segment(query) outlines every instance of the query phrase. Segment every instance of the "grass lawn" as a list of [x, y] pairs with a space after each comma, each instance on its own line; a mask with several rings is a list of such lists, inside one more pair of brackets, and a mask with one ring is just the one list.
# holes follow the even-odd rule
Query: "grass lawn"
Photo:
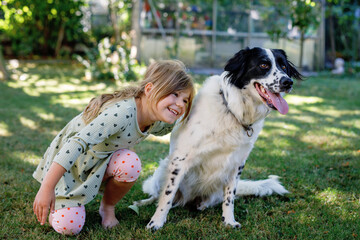
[[[224, 227], [221, 221], [221, 205], [201, 212], [183, 208], [175, 208], [170, 211], [168, 221], [162, 229], [153, 234], [144, 228], [155, 211], [155, 205], [140, 208], [140, 216], [127, 207], [134, 201], [147, 197], [141, 190], [141, 182], [154, 171], [160, 158], [165, 157], [168, 150], [167, 140], [154, 138], [145, 141], [135, 148], [142, 160], [143, 170], [141, 177], [134, 187], [117, 206], [117, 216], [121, 224], [112, 230], [102, 230], [98, 211], [100, 196], [86, 206], [87, 218], [83, 231], [74, 238], [83, 239], [360, 239], [360, 80], [353, 77], [335, 77], [322, 75], [315, 77], [311, 77], [295, 87], [294, 92], [286, 97], [291, 109], [285, 117], [274, 111], [268, 118], [264, 128], [249, 158], [243, 175], [244, 179], [263, 179], [272, 174], [282, 176], [281, 181], [291, 193], [285, 196], [272, 196], [263, 198], [247, 197], [238, 199], [235, 203], [235, 216], [242, 225], [241, 230]], [[110, 92], [115, 89], [115, 85], [96, 82], [87, 82], [82, 79], [83, 71], [80, 66], [56, 65], [57, 66], [25, 64], [16, 69], [19, 79], [0, 83], [0, 227], [0, 239], [61, 239], [66, 238], [53, 231], [49, 225], [39, 226], [32, 211], [33, 200], [40, 185], [32, 177], [33, 171], [52, 139], [63, 126], [84, 108], [88, 101], [94, 96], [104, 92]]]

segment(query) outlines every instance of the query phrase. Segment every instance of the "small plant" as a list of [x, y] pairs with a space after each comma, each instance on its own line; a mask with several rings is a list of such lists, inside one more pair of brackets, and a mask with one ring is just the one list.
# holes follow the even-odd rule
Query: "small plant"
[[137, 80], [139, 73], [137, 75], [133, 67], [138, 67], [139, 65], [136, 60], [130, 57], [130, 51], [119, 44], [113, 44], [110, 38], [106, 37], [99, 42], [95, 48], [88, 49], [86, 52], [86, 59], [79, 55], [76, 56], [76, 59], [86, 67], [87, 71], [87, 79], [112, 80], [116, 82], [130, 81]]

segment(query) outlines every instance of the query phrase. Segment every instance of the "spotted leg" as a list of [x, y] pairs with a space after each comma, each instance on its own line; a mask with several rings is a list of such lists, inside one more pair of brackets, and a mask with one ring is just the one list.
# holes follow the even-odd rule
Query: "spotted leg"
[[236, 192], [236, 186], [241, 174], [244, 167], [244, 165], [241, 165], [238, 169], [238, 173], [236, 174], [232, 177], [227, 185], [224, 190], [224, 200], [222, 206], [223, 214], [222, 219], [224, 223], [224, 224], [230, 226], [234, 228], [240, 228], [241, 224], [237, 222], [236, 221], [234, 217], [234, 203]]
[[174, 157], [169, 166], [169, 170], [164, 189], [163, 189], [161, 194], [160, 194], [158, 206], [155, 213], [148, 224], [147, 229], [153, 230], [157, 230], [163, 226], [166, 221], [167, 215], [172, 206], [173, 199], [179, 187], [179, 185], [183, 178], [187, 170], [183, 167], [187, 164], [182, 164], [187, 160], [184, 158], [180, 159], [182, 158]]

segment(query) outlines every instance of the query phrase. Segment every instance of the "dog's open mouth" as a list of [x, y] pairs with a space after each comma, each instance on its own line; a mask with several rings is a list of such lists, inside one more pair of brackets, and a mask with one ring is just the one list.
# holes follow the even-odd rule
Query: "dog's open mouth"
[[279, 113], [284, 114], [284, 115], [288, 113], [289, 107], [287, 103], [283, 97], [278, 93], [273, 93], [269, 90], [265, 88], [260, 84], [258, 83], [254, 83], [255, 87], [259, 94], [262, 98], [264, 102], [265, 103], [271, 108], [278, 110]]

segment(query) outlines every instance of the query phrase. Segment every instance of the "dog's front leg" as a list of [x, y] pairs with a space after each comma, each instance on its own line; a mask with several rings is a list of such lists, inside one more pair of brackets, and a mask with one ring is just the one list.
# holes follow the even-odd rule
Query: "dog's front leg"
[[236, 221], [234, 217], [234, 203], [236, 191], [236, 188], [238, 179], [235, 174], [234, 174], [227, 185], [225, 186], [224, 191], [224, 200], [222, 206], [223, 213], [222, 220], [226, 226], [227, 225], [228, 225], [234, 228], [240, 228], [241, 224], [237, 222]]
[[146, 228], [153, 230], [157, 230], [163, 226], [166, 221], [167, 215], [172, 205], [173, 200], [176, 193], [179, 187], [179, 185], [183, 178], [186, 171], [184, 167], [185, 164], [181, 164], [187, 159], [183, 158], [176, 157], [171, 160], [169, 167], [166, 182], [163, 189], [161, 194], [160, 194], [158, 206], [155, 213], [148, 224]]

